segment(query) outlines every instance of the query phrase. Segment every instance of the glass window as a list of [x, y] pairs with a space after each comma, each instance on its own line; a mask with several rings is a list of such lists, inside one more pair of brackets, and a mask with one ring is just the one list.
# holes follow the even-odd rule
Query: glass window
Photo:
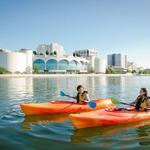
[[78, 62], [74, 60], [70, 62], [69, 63], [69, 69], [72, 70], [77, 70], [78, 68], [77, 69]]
[[61, 60], [60, 62], [59, 60], [58, 67], [60, 70], [65, 70], [69, 69], [69, 64], [68, 60]]
[[44, 60], [40, 59], [36, 59], [33, 63], [34, 64], [32, 65], [37, 67], [41, 70], [45, 70], [45, 64]]
[[47, 61], [46, 64], [46, 69], [49, 70], [57, 70], [57, 61], [55, 59], [51, 59]]

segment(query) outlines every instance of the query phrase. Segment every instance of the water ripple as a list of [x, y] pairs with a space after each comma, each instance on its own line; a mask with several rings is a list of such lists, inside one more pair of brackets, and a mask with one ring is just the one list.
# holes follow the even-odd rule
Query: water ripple
[[20, 108], [20, 104], [24, 102], [45, 102], [50, 101], [54, 99], [62, 99], [59, 94], [60, 90], [64, 90], [71, 95], [75, 95], [76, 89], [77, 84], [83, 84], [89, 92], [91, 99], [97, 97], [116, 97], [124, 101], [130, 101], [136, 97], [138, 93], [140, 87], [145, 87], [149, 89], [150, 78], [146, 77], [94, 77], [60, 78], [32, 78], [10, 78], [0, 79], [0, 101], [1, 105], [0, 114], [0, 149], [23, 150], [27, 149], [30, 150], [42, 149], [47, 150], [51, 149], [55, 150], [60, 149], [65, 150], [74, 149], [72, 150], [80, 149], [84, 149], [88, 150], [93, 149], [109, 149], [113, 150], [128, 149], [150, 149], [150, 121], [131, 124], [119, 126], [101, 127], [77, 130], [73, 126], [67, 115], [54, 115], [31, 117], [25, 117]]

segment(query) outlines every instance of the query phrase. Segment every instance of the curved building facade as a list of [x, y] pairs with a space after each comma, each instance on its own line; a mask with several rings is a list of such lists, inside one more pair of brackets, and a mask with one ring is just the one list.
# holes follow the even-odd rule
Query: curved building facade
[[40, 71], [48, 70], [50, 72], [56, 72], [63, 71], [64, 72], [68, 70], [77, 70], [81, 72], [86, 72], [87, 70], [87, 68], [89, 61], [83, 58], [81, 58], [70, 56], [66, 57], [68, 56], [59, 57], [58, 59], [58, 57], [50, 56], [43, 56], [37, 55], [33, 57], [33, 66], [34, 66], [38, 67]]

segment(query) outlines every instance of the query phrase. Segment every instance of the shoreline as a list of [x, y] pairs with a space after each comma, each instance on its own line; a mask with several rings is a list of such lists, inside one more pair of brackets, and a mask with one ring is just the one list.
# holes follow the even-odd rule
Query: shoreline
[[41, 78], [48, 78], [53, 77], [51, 78], [55, 77], [59, 77], [57, 78], [62, 77], [108, 77], [106, 76], [111, 77], [112, 75], [112, 77], [127, 76], [150, 76], [150, 74], [94, 74], [90, 73], [92, 74], [0, 74], [0, 78], [6, 78], [17, 77], [21, 78], [22, 77], [26, 77]]
[[1, 78], [17, 77], [29, 77], [42, 78], [49, 77], [47, 78], [52, 77], [95, 77], [110, 76], [136, 76], [138, 75], [130, 74], [1, 74], [0, 77]]

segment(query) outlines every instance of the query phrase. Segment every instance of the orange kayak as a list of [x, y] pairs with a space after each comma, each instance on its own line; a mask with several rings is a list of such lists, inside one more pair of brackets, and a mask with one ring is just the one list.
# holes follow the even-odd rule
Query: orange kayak
[[82, 112], [95, 110], [105, 108], [113, 105], [111, 101], [111, 99], [103, 99], [99, 98], [99, 99], [92, 100], [95, 101], [97, 105], [95, 109], [91, 108], [86, 104], [78, 104], [74, 102], [66, 101], [61, 101], [59, 100], [46, 103], [24, 103], [20, 105], [20, 106], [22, 110], [25, 115], [33, 115], [50, 114], [54, 114], [69, 113]]
[[88, 112], [77, 114], [71, 114], [70, 117], [73, 124], [76, 128], [84, 128], [98, 126], [107, 126], [111, 125], [122, 124], [131, 123], [139, 121], [146, 120], [150, 119], [150, 111], [148, 112], [139, 112], [133, 111], [121, 110], [123, 111], [114, 110], [108, 111], [110, 110], [101, 109], [103, 110], [98, 110], [90, 112]]

